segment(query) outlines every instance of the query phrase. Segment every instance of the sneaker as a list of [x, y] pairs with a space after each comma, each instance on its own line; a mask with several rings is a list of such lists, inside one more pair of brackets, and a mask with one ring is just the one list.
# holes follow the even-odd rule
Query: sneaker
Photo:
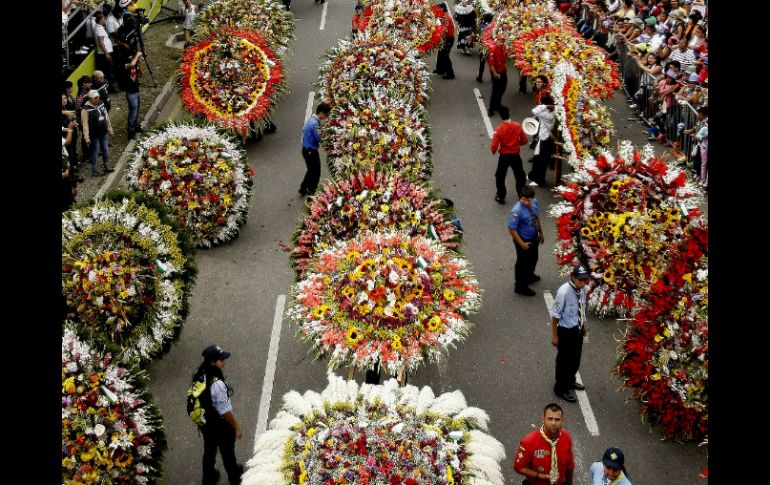
[[533, 181], [530, 181], [528, 184], [528, 186], [533, 187], [540, 187], [540, 186], [537, 182]]
[[105, 174], [106, 173], [113, 173], [115, 171], [114, 168], [106, 167], [104, 169]]
[[638, 105], [636, 104], [631, 104], [628, 106], [630, 109], [634, 109], [638, 107]]
[[496, 196], [495, 199], [498, 203], [502, 205], [506, 203], [505, 197]]
[[537, 292], [527, 287], [523, 287], [525, 288], [515, 288], [514, 292], [525, 296], [535, 296]]
[[571, 388], [575, 390], [583, 391], [585, 390], [585, 386], [583, 384], [576, 382], [574, 382], [571, 386]]
[[483, 83], [483, 81], [482, 77], [478, 76], [480, 77], [476, 77], [476, 81], [480, 83]]
[[572, 390], [567, 390], [561, 393], [554, 391], [557, 397], [558, 397], [565, 400], [566, 401], [572, 403], [576, 403], [577, 399]]

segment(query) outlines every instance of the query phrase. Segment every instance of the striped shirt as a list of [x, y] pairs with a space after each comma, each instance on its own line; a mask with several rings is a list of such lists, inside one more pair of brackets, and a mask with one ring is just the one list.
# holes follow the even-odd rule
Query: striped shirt
[[696, 60], [693, 51], [690, 49], [686, 49], [683, 53], [678, 47], [672, 51], [667, 60], [667, 62], [674, 61], [680, 62], [683, 71], [691, 72], [695, 72], [695, 66]]

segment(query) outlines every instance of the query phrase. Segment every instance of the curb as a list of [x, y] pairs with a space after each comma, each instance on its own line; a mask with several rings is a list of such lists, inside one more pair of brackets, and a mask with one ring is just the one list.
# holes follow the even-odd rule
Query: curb
[[[137, 143], [136, 138], [129, 141], [115, 167], [115, 171], [110, 174], [94, 196], [94, 199], [98, 200], [108, 190], [114, 187], [124, 180], [124, 174], [123, 167], [133, 151]], [[164, 86], [161, 92], [155, 99], [140, 126], [144, 129], [154, 124], [163, 108], [173, 93], [173, 87], [174, 76], [172, 75]]]

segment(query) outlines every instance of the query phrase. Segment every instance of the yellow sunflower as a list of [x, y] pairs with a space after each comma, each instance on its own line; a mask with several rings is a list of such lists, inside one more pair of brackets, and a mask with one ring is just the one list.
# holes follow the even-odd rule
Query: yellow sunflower
[[349, 347], [353, 348], [358, 345], [358, 344], [362, 338], [362, 336], [358, 328], [354, 326], [349, 329], [346, 333], [346, 341]]

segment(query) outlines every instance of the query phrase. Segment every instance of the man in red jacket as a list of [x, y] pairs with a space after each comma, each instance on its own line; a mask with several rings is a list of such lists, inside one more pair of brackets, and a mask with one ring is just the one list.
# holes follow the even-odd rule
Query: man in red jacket
[[497, 128], [493, 136], [490, 149], [493, 154], [500, 152], [497, 169], [495, 173], [496, 187], [496, 201], [501, 204], [505, 204], [505, 198], [507, 194], [505, 183], [508, 167], [512, 169], [514, 173], [517, 196], [526, 183], [526, 175], [524, 171], [520, 154], [520, 146], [529, 143], [520, 123], [510, 120], [509, 108], [503, 106], [498, 109], [503, 120]]
[[490, 98], [490, 104], [488, 108], [488, 116], [493, 116], [496, 111], [498, 112], [502, 106], [502, 97], [507, 87], [507, 69], [506, 65], [507, 59], [507, 52], [503, 36], [498, 36], [495, 40], [495, 46], [490, 50], [487, 61], [492, 79], [492, 92]]
[[572, 439], [570, 434], [562, 428], [564, 422], [563, 415], [563, 409], [554, 402], [545, 406], [542, 420], [543, 424], [541, 428], [526, 435], [521, 441], [514, 459], [514, 468], [516, 472], [525, 476], [527, 485], [573, 485], [574, 459], [572, 449]]

